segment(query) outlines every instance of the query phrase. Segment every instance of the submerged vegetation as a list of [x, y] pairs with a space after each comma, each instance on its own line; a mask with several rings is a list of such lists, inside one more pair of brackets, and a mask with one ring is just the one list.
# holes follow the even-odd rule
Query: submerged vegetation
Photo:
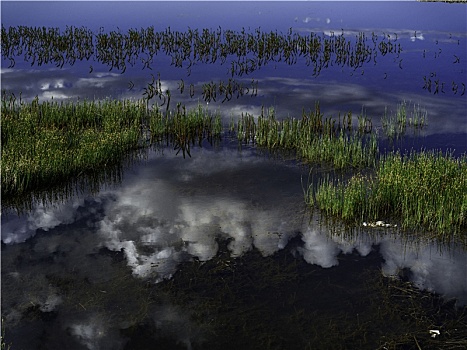
[[[51, 269], [44, 278], [39, 272], [43, 266], [36, 262], [43, 256], [25, 248], [19, 273], [30, 277], [25, 281], [10, 273], [5, 274], [3, 299], [11, 302], [11, 295], [22, 289], [29, 290], [34, 286], [48, 288], [61, 297], [59, 305], [46, 309], [43, 289], [37, 294], [31, 293], [14, 307], [23, 316], [20, 324], [10, 313], [6, 333], [2, 332], [2, 349], [8, 349], [11, 335], [25, 322], [46, 322], [56, 326], [40, 334], [31, 335], [26, 341], [70, 344], [70, 327], [57, 327], [61, 315], [74, 314], [73, 320], [94, 319], [107, 321], [105, 329], [100, 322], [91, 323], [95, 328], [105, 330], [105, 337], [93, 338], [95, 346], [107, 347], [106, 339], [120, 341], [124, 349], [152, 349], [156, 343], [158, 349], [239, 349], [349, 349], [416, 349], [416, 343], [423, 349], [463, 349], [467, 344], [467, 310], [466, 306], [457, 308], [453, 301], [445, 301], [439, 295], [418, 289], [410, 283], [397, 278], [384, 277], [378, 267], [382, 257], [374, 250], [367, 257], [372, 263], [357, 258], [352, 254], [339, 255], [339, 269], [324, 269], [291, 253], [304, 244], [298, 236], [282, 249], [271, 255], [264, 256], [254, 248], [241, 257], [233, 258], [227, 247], [230, 241], [219, 238], [219, 254], [206, 261], [195, 260], [182, 262], [172, 277], [154, 285], [132, 276], [123, 251], [111, 251], [103, 247], [93, 254], [94, 258], [106, 258], [112, 269], [105, 269], [105, 279], [90, 279], [81, 268], [76, 273], [67, 273], [60, 269]], [[440, 336], [432, 337], [431, 330], [440, 332]], [[10, 348], [23, 348], [14, 342]], [[35, 268], [28, 275], [26, 266]]]
[[6, 343], [5, 340], [5, 325], [3, 317], [2, 316], [1, 323], [1, 327], [0, 344], [0, 349], [3, 350], [9, 350], [11, 349], [11, 345]]
[[[164, 281], [161, 286], [175, 304], [191, 310], [193, 323], [206, 333], [198, 347], [205, 349], [234, 348], [242, 347], [260, 349], [346, 349], [350, 348], [369, 349], [416, 349], [416, 343], [423, 349], [459, 349], [466, 346], [466, 307], [456, 308], [453, 303], [442, 300], [438, 295], [425, 291], [421, 291], [408, 282], [395, 278], [385, 278], [375, 266], [365, 270], [360, 261], [349, 255], [341, 255], [339, 269], [323, 269], [292, 256], [289, 252], [302, 243], [298, 240], [289, 242], [290, 246], [264, 258], [255, 248], [248, 252], [240, 259], [232, 259], [227, 251], [203, 263], [197, 261], [183, 264], [170, 281]], [[434, 338], [429, 330], [437, 331], [442, 335]], [[371, 259], [377, 259], [377, 253], [371, 252]]]
[[188, 28], [188, 31], [173, 31], [170, 27], [163, 31], [155, 31], [153, 27], [137, 29], [130, 29], [125, 33], [119, 30], [106, 33], [102, 27], [98, 34], [85, 27], [68, 26], [62, 31], [58, 28], [18, 26], [6, 28], [2, 24], [1, 35], [2, 57], [10, 61], [10, 67], [15, 66], [15, 58], [23, 56], [24, 60], [34, 65], [53, 64], [60, 68], [65, 65], [73, 65], [77, 61], [96, 61], [122, 73], [126, 71], [128, 65], [132, 67], [142, 62], [144, 68], [150, 69], [156, 56], [162, 53], [171, 58], [171, 65], [181, 68], [186, 67], [189, 74], [194, 62], [230, 64], [231, 76], [248, 74], [271, 62], [284, 62], [289, 65], [295, 64], [299, 59], [303, 59], [305, 64], [312, 67], [313, 76], [319, 75], [321, 70], [331, 65], [346, 66], [356, 69], [369, 62], [375, 63], [378, 55], [392, 55], [399, 57], [402, 50], [400, 42], [387, 35], [379, 36], [373, 32], [370, 39], [363, 31], [357, 34], [354, 41], [345, 37], [344, 32], [340, 34], [331, 32], [328, 37], [312, 32], [304, 36], [291, 30], [286, 33], [275, 31], [265, 32], [258, 28], [251, 33], [244, 28], [240, 31], [206, 28], [202, 30]]

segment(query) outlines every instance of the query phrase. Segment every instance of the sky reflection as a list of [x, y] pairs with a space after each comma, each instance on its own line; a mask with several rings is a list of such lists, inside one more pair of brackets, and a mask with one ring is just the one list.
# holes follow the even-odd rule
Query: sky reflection
[[[67, 203], [50, 208], [39, 206], [21, 218], [2, 217], [2, 241], [10, 246], [30, 241], [35, 235], [34, 252], [40, 255], [65, 254], [66, 258], [59, 260], [68, 266], [74, 265], [85, 276], [92, 271], [92, 261], [87, 261], [86, 255], [94, 254], [104, 247], [112, 251], [123, 251], [126, 263], [137, 277], [159, 281], [172, 276], [181, 262], [195, 258], [201, 261], [211, 260], [219, 251], [218, 239], [230, 240], [228, 247], [231, 257], [239, 257], [255, 247], [266, 257], [284, 248], [292, 237], [300, 236], [303, 243], [296, 251], [308, 262], [326, 268], [339, 265], [338, 255], [356, 251], [364, 257], [377, 246], [385, 262], [381, 268], [385, 274], [396, 275], [404, 268], [411, 270], [411, 280], [422, 288], [436, 291], [450, 297], [457, 297], [463, 302], [467, 302], [467, 253], [453, 249], [443, 250], [435, 244], [423, 243], [415, 245], [389, 234], [374, 236], [371, 231], [362, 232], [354, 239], [329, 235], [328, 228], [310, 220], [298, 209], [304, 205], [298, 174], [299, 169], [254, 156], [250, 151], [222, 151], [217, 153], [197, 148], [190, 159], [182, 159], [169, 152], [162, 156], [152, 154], [144, 166], [139, 166], [126, 176], [120, 188], [104, 191], [94, 197], [70, 199]], [[7, 248], [4, 253], [3, 270], [6, 274], [17, 270], [20, 275], [27, 272], [15, 264], [13, 248]], [[224, 161], [211, 171], [205, 164], [220, 156]], [[78, 239], [72, 232], [80, 232], [79, 226], [87, 233]], [[100, 273], [91, 279], [102, 279]], [[79, 256], [79, 263], [72, 259]], [[81, 244], [75, 246], [77, 238]], [[45, 305], [47, 297], [42, 301]]]
[[[341, 255], [357, 253], [360, 260], [377, 251], [384, 261], [379, 267], [386, 276], [398, 276], [404, 269], [408, 278], [421, 288], [434, 291], [467, 305], [467, 251], [426, 242], [407, 242], [388, 231], [380, 235], [363, 230], [354, 236], [332, 235], [328, 227], [305, 211], [300, 176], [309, 174], [298, 166], [256, 155], [254, 150], [210, 149], [197, 147], [191, 150], [192, 158], [184, 159], [171, 150], [150, 152], [146, 162], [126, 171], [120, 188], [104, 189], [96, 195], [83, 194], [52, 206], [37, 205], [25, 215], [2, 214], [2, 315], [16, 334], [14, 348], [40, 348], [45, 337], [50, 348], [64, 349], [60, 339], [68, 337], [73, 348], [104, 349], [122, 349], [126, 339], [120, 331], [138, 322], [147, 294], [145, 283], [158, 283], [173, 276], [184, 262], [208, 262], [221, 252], [220, 241], [227, 242], [228, 253], [233, 259], [257, 249], [265, 257], [285, 249], [291, 240], [299, 240], [298, 246], [290, 249], [296, 258], [326, 269], [338, 268]], [[291, 117], [300, 118], [303, 110], [313, 109], [317, 100], [326, 116], [352, 111], [355, 117], [362, 112], [373, 119], [373, 126], [381, 132], [380, 119], [386, 109], [392, 113], [403, 100], [420, 106], [428, 111], [428, 126], [423, 131], [425, 148], [449, 146], [465, 152], [467, 135], [466, 113], [467, 103], [460, 83], [467, 83], [465, 5], [460, 12], [458, 5], [407, 3], [368, 3], [280, 2], [276, 3], [244, 2], [237, 3], [123, 2], [5, 2], [1, 3], [3, 25], [60, 26], [72, 25], [111, 30], [155, 26], [157, 30], [197, 28], [254, 29], [287, 31], [291, 27], [299, 33], [319, 32], [328, 37], [332, 32], [352, 37], [362, 32], [397, 36], [404, 49], [399, 60], [380, 56], [376, 65], [370, 63], [358, 70], [334, 66], [314, 78], [309, 67], [271, 63], [253, 74], [234, 78], [247, 85], [258, 80], [258, 94], [224, 102], [212, 101], [208, 104], [202, 99], [201, 88], [204, 83], [227, 78], [228, 66], [197, 65], [188, 78], [186, 70], [168, 67], [163, 58], [152, 71], [136, 66], [121, 74], [102, 65], [85, 62], [61, 69], [50, 66], [37, 68], [19, 61], [13, 68], [3, 59], [1, 71], [2, 88], [25, 100], [73, 100], [117, 98], [140, 99], [153, 74], [161, 73], [162, 90], [170, 89], [174, 100], [190, 107], [198, 104], [223, 116], [225, 123], [246, 113], [259, 116], [262, 107], [274, 107], [279, 118]], [[189, 313], [167, 302], [150, 307], [151, 326], [171, 334], [188, 347], [194, 339], [203, 339], [203, 331], [191, 322]], [[27, 324], [23, 320], [25, 314], [31, 313], [31, 304], [43, 313], [58, 315], [48, 332], [39, 317]], [[423, 89], [424, 76], [445, 82], [444, 91], [437, 94]], [[181, 77], [195, 86], [195, 98], [177, 90]], [[70, 281], [85, 281], [65, 295], [50, 282], [58, 280], [65, 288]], [[75, 300], [95, 300], [87, 304], [76, 304]], [[459, 89], [455, 95], [451, 83], [459, 83]], [[450, 140], [436, 141], [449, 133]], [[459, 55], [460, 63], [453, 63], [455, 55]]]
[[[286, 33], [290, 28], [303, 35], [313, 32], [325, 36], [344, 34], [350, 40], [364, 31], [370, 44], [373, 33], [380, 39], [390, 36], [395, 45], [401, 44], [403, 50], [400, 56], [375, 54], [376, 65], [370, 62], [355, 70], [349, 67], [331, 66], [314, 76], [312, 67], [306, 67], [300, 59], [296, 65], [289, 66], [282, 62], [272, 62], [251, 74], [235, 78], [248, 86], [252, 79], [258, 81], [259, 95], [245, 102], [237, 100], [238, 104], [274, 106], [297, 115], [297, 109], [312, 107], [318, 99], [326, 112], [334, 114], [351, 110], [357, 115], [364, 107], [373, 118], [379, 119], [386, 106], [390, 110], [404, 100], [419, 104], [428, 111], [429, 122], [428, 133], [467, 133], [466, 117], [467, 103], [464, 96], [467, 82], [465, 13], [455, 4], [431, 4], [412, 2], [393, 3], [389, 2], [292, 2], [227, 2], [209, 2], [209, 16], [202, 2], [55, 2], [2, 2], [2, 25], [57, 26], [63, 28], [67, 25], [86, 26], [97, 32], [102, 27], [106, 30], [122, 30], [154, 26], [156, 31], [163, 31], [170, 26], [171, 30], [215, 28], [254, 31], [257, 27], [264, 31], [276, 31]], [[195, 65], [189, 77], [185, 68], [179, 69], [170, 66], [170, 59], [158, 57], [152, 70], [141, 70], [142, 63], [122, 74], [94, 62], [78, 62], [73, 66], [57, 70], [52, 66], [32, 67], [18, 58], [15, 67], [8, 69], [9, 62], [2, 61], [2, 88], [30, 100], [36, 96], [42, 99], [142, 98], [144, 89], [151, 80], [150, 74], [160, 74], [164, 89], [170, 89], [178, 103], [193, 103], [203, 101], [201, 85], [211, 81], [228, 80], [229, 65]], [[187, 90], [183, 95], [173, 93], [183, 78], [186, 86], [193, 84], [197, 90], [193, 99], [189, 98]], [[228, 115], [231, 110], [236, 110], [235, 101], [218, 105]], [[50, 6], [60, 15], [50, 16]], [[449, 20], [439, 21], [440, 12]]]

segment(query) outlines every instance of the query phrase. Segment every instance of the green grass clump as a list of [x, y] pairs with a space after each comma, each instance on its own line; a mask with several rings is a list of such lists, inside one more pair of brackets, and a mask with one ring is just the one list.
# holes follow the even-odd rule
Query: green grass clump
[[413, 104], [413, 112], [409, 113], [408, 110], [407, 102], [403, 100], [397, 107], [395, 114], [388, 115], [387, 109], [381, 120], [383, 131], [390, 141], [391, 140], [399, 139], [406, 134], [407, 127], [411, 127], [414, 132], [419, 131], [427, 125], [427, 111], [423, 109], [418, 105]]
[[323, 163], [331, 165], [336, 169], [343, 169], [348, 167], [359, 168], [371, 166], [375, 164], [378, 154], [378, 144], [376, 134], [371, 132], [366, 133], [363, 129], [352, 130], [351, 113], [344, 117], [342, 121], [331, 118], [325, 118], [321, 113], [317, 103], [313, 112], [303, 114], [301, 119], [287, 118], [277, 121], [273, 108], [265, 115], [264, 111], [256, 118], [249, 114], [243, 115], [238, 122], [237, 131], [237, 136], [240, 142], [253, 142], [262, 147], [272, 151], [279, 150], [294, 150], [299, 158], [310, 163]]
[[298, 153], [300, 157], [311, 163], [319, 163], [323, 162], [327, 164], [331, 164], [335, 169], [344, 169], [349, 167], [358, 168], [371, 166], [375, 163], [378, 152], [377, 138], [374, 134], [368, 137], [366, 143], [361, 137], [354, 135], [347, 135], [342, 133], [337, 137], [332, 137], [328, 135], [323, 135], [313, 138], [311, 142], [301, 143], [298, 148]]
[[120, 100], [61, 102], [51, 101], [39, 102], [38, 98], [26, 103], [4, 93], [2, 97], [1, 162], [1, 190], [2, 198], [7, 201], [39, 189], [44, 190], [85, 174], [92, 174], [119, 166], [128, 154], [134, 150], [164, 141], [185, 153], [190, 154], [190, 144], [201, 143], [205, 138], [209, 140], [220, 137], [223, 127], [220, 115], [212, 115], [200, 107], [189, 110], [179, 104], [176, 111], [162, 110], [156, 105], [149, 109], [146, 100]]
[[328, 214], [342, 217], [345, 221], [360, 224], [364, 221], [391, 220], [401, 224], [402, 228], [409, 230], [427, 230], [443, 237], [448, 237], [465, 233], [467, 222], [467, 155], [456, 158], [450, 153], [421, 151], [407, 154], [393, 153], [387, 155], [380, 160], [373, 176], [354, 175], [347, 182], [339, 181], [334, 183], [328, 178], [323, 180], [311, 196], [310, 201]]
[[176, 110], [171, 113], [164, 113], [158, 108], [151, 109], [148, 119], [149, 128], [151, 133], [151, 142], [165, 142], [168, 144], [173, 144], [178, 151], [182, 151], [184, 156], [186, 152], [190, 156], [190, 145], [201, 145], [202, 141], [206, 139], [210, 142], [221, 137], [223, 129], [222, 119], [219, 113], [212, 115], [200, 105], [196, 108], [188, 110], [179, 104]]
[[37, 98], [31, 103], [19, 103], [4, 96], [2, 100], [2, 123], [1, 138], [2, 142], [1, 173], [2, 196], [7, 197], [19, 195], [36, 188], [44, 187], [90, 171], [118, 163], [128, 151], [138, 148], [140, 139], [141, 112], [138, 105], [130, 101], [76, 102], [59, 103], [55, 102], [39, 102]]

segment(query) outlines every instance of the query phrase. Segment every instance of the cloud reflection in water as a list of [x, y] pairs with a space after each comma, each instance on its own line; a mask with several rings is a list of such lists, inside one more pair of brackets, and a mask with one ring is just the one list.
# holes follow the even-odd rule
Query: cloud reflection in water
[[[218, 238], [230, 240], [228, 248], [232, 256], [237, 257], [256, 247], [265, 257], [285, 247], [291, 238], [299, 235], [303, 243], [296, 251], [309, 263], [326, 268], [339, 267], [339, 254], [348, 254], [355, 250], [366, 257], [376, 245], [385, 261], [381, 268], [386, 275], [397, 275], [401, 269], [410, 269], [410, 279], [419, 286], [467, 302], [467, 253], [456, 250], [445, 251], [433, 244], [411, 245], [390, 234], [378, 237], [362, 232], [356, 239], [328, 236], [328, 229], [304, 218], [300, 212], [303, 200], [297, 172], [263, 159], [254, 158], [247, 150], [242, 153], [227, 151], [217, 153], [193, 150], [193, 158], [184, 160], [168, 152], [162, 159], [150, 157], [147, 164], [127, 174], [121, 189], [104, 191], [93, 197], [79, 197], [50, 208], [38, 205], [29, 213], [18, 218], [11, 215], [2, 215], [2, 273], [2, 309], [8, 325], [15, 327], [33, 303], [43, 313], [59, 312], [51, 339], [60, 339], [60, 331], [88, 349], [121, 348], [124, 341], [116, 329], [130, 327], [124, 311], [113, 310], [112, 319], [107, 313], [87, 312], [82, 305], [68, 310], [67, 297], [51, 286], [47, 276], [79, 276], [88, 281], [86, 291], [94, 285], [107, 285], [116, 269], [111, 257], [101, 254], [103, 248], [122, 253], [124, 264], [130, 268], [134, 276], [155, 281], [172, 277], [180, 263], [196, 258], [201, 261], [212, 259], [219, 251]], [[379, 119], [386, 105], [390, 111], [402, 100], [413, 101], [428, 110], [429, 126], [426, 132], [434, 134], [464, 132], [466, 106], [464, 100], [429, 95], [424, 91], [407, 93], [381, 84], [382, 74], [376, 87], [363, 80], [371, 71], [365, 67], [365, 76], [351, 78], [341, 73], [342, 80], [311, 80], [295, 77], [274, 76], [269, 71], [266, 78], [259, 75], [258, 99], [246, 97], [223, 104], [211, 102], [210, 109], [219, 108], [226, 119], [247, 112], [259, 115], [262, 105], [275, 107], [280, 117], [300, 117], [302, 107], [312, 108], [316, 100], [320, 101], [322, 111], [333, 115], [350, 110], [357, 114], [364, 108], [369, 116]], [[1, 69], [2, 88], [22, 94], [22, 99], [31, 100], [37, 95], [40, 100], [126, 98], [140, 98], [149, 79], [147, 73], [131, 76], [102, 71], [96, 66], [93, 73], [80, 76], [71, 69]], [[172, 333], [189, 347], [191, 339], [199, 337], [199, 330], [191, 324], [188, 315], [170, 304], [162, 304], [151, 310], [154, 326]], [[385, 29], [386, 33], [396, 33], [413, 47], [434, 37], [437, 33], [407, 30]], [[189, 103], [188, 94], [175, 93], [179, 81], [171, 76], [163, 76], [162, 90], [172, 89], [174, 101]], [[33, 331], [28, 333], [25, 346], [33, 347], [39, 336]], [[199, 92], [204, 80], [204, 76], [194, 81]], [[300, 21], [314, 23], [316, 18], [300, 16]], [[135, 309], [131, 300], [125, 300], [126, 308]], [[356, 35], [359, 31], [346, 30], [346, 35]], [[128, 85], [130, 80], [136, 85], [130, 92]], [[130, 293], [134, 300], [139, 294]]]
[[[146, 162], [127, 172], [120, 188], [103, 191], [93, 197], [72, 198], [67, 202], [51, 208], [40, 206], [20, 218], [2, 217], [2, 241], [8, 245], [2, 247], [2, 289], [2, 305], [6, 322], [12, 326], [20, 324], [32, 301], [45, 314], [57, 312], [58, 338], [70, 336], [88, 349], [109, 348], [120, 349], [124, 341], [118, 330], [130, 327], [129, 317], [140, 308], [141, 291], [131, 285], [144, 281], [157, 282], [172, 277], [181, 263], [196, 259], [202, 263], [211, 259], [219, 253], [218, 239], [229, 239], [227, 248], [232, 257], [239, 257], [255, 248], [265, 257], [286, 247], [290, 239], [298, 236], [303, 243], [290, 250], [298, 259], [301, 255], [308, 263], [327, 268], [338, 268], [340, 255], [358, 252], [363, 258], [377, 248], [384, 260], [381, 269], [385, 275], [397, 275], [402, 268], [410, 271], [409, 278], [421, 288], [431, 290], [467, 303], [467, 253], [454, 249], [445, 251], [433, 244], [412, 245], [389, 233], [378, 236], [365, 231], [354, 237], [329, 235], [328, 228], [302, 213], [303, 195], [300, 183], [300, 170], [283, 162], [255, 156], [252, 151], [223, 150], [219, 152], [196, 148], [189, 159], [177, 158], [171, 150], [161, 154], [151, 153]], [[174, 335], [180, 342], [189, 346], [193, 340], [202, 337], [202, 332], [191, 324], [187, 315], [170, 304], [162, 304], [150, 310], [154, 321], [153, 327]], [[65, 281], [70, 278], [87, 281], [72, 299], [49, 284], [51, 276]], [[97, 294], [109, 299], [119, 308], [96, 313], [91, 296]], [[132, 271], [133, 277], [121, 279], [113, 258], [102, 250], [121, 255], [121, 265]], [[120, 300], [125, 293], [130, 293], [131, 299]], [[73, 305], [87, 300], [92, 304]]]
[[[366, 256], [377, 244], [385, 262], [382, 267], [384, 274], [393, 275], [403, 268], [410, 268], [412, 281], [421, 287], [467, 301], [467, 280], [466, 275], [467, 255], [464, 251], [442, 252], [434, 245], [411, 246], [395, 236], [387, 235], [377, 238], [361, 233], [356, 241], [328, 235], [326, 227], [309, 223], [300, 212], [303, 202], [297, 169], [280, 166], [272, 161], [254, 156], [248, 151], [223, 151], [217, 153], [199, 148], [191, 159], [176, 158], [169, 152], [165, 156], [151, 155], [148, 162], [127, 175], [121, 188], [102, 192], [87, 204], [83, 199], [73, 199], [62, 205], [49, 209], [39, 206], [24, 217], [13, 219], [8, 216], [2, 219], [2, 241], [7, 244], [19, 244], [36, 234], [37, 230], [43, 230], [39, 240], [45, 249], [36, 244], [36, 254], [51, 254], [66, 247], [68, 256], [77, 248], [63, 236], [52, 236], [49, 240], [45, 231], [82, 220], [91, 231], [97, 231], [92, 240], [79, 248], [91, 253], [103, 247], [113, 251], [123, 251], [127, 264], [136, 276], [159, 281], [172, 276], [181, 262], [196, 258], [201, 261], [209, 260], [218, 253], [218, 239], [229, 239], [228, 249], [234, 258], [256, 247], [265, 257], [285, 247], [290, 239], [300, 233], [303, 245], [296, 249], [307, 262], [327, 268], [338, 265], [338, 255], [358, 251], [361, 256]], [[271, 169], [270, 178], [266, 178], [264, 169]], [[219, 166], [208, 167], [210, 162]]]

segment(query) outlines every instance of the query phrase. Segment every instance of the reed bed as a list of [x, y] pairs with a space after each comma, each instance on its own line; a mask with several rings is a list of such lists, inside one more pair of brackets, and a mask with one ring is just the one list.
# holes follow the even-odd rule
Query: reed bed
[[307, 113], [303, 110], [302, 119], [290, 118], [280, 120], [276, 119], [274, 109], [269, 109], [266, 113], [263, 108], [261, 115], [256, 118], [249, 114], [242, 115], [237, 125], [237, 136], [240, 142], [252, 142], [259, 146], [272, 151], [288, 150], [294, 151], [299, 158], [310, 163], [324, 163], [332, 166], [336, 169], [369, 167], [374, 165], [379, 152], [376, 134], [367, 131], [365, 123], [360, 123], [358, 128], [354, 130], [352, 126], [352, 114], [348, 113], [341, 119], [325, 118], [321, 111], [317, 102], [314, 110]]
[[449, 152], [444, 153], [440, 151], [413, 152], [403, 155], [399, 153], [391, 153], [381, 158], [376, 167], [374, 176], [368, 175], [356, 174], [346, 181], [336, 181], [326, 178], [321, 181], [314, 192], [310, 194], [310, 202], [315, 204], [327, 214], [340, 217], [347, 222], [361, 225], [364, 221], [373, 222], [379, 220], [387, 220], [393, 223], [399, 223], [403, 229], [411, 231], [430, 231], [440, 238], [465, 238], [465, 232], [467, 225], [467, 155], [456, 158]]
[[146, 100], [116, 100], [65, 102], [48, 101], [39, 102], [38, 97], [30, 103], [26, 103], [4, 93], [2, 97], [1, 164], [1, 190], [4, 201], [22, 195], [33, 190], [50, 187], [54, 185], [82, 175], [113, 167], [121, 162], [134, 150], [147, 147], [151, 144], [163, 141], [189, 154], [190, 144], [200, 143], [206, 138], [210, 140], [220, 137], [223, 128], [220, 116], [210, 114], [200, 107], [187, 111], [185, 107], [178, 105], [176, 111], [167, 111], [155, 106], [148, 110]]

